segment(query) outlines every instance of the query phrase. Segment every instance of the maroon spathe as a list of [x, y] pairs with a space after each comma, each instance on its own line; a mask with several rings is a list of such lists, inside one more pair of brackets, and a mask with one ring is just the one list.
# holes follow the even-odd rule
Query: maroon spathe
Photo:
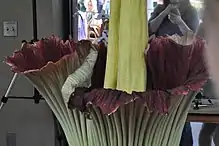
[[[184, 46], [178, 44], [172, 40], [166, 37], [159, 37], [151, 40], [150, 47], [148, 51], [146, 56], [147, 70], [147, 90], [144, 92], [134, 92], [130, 94], [121, 91], [109, 89], [95, 89], [91, 91], [78, 88], [72, 96], [69, 101], [69, 108], [76, 108], [85, 111], [87, 105], [92, 104], [100, 108], [104, 114], [110, 114], [116, 111], [119, 107], [134, 101], [140, 101], [139, 103], [143, 104], [149, 111], [157, 111], [160, 113], [167, 113], [170, 102], [171, 96], [186, 95], [191, 91], [199, 91], [200, 89], [208, 78], [208, 75], [203, 56], [203, 53], [205, 48], [204, 41], [200, 39], [196, 39], [193, 44]], [[76, 101], [80, 99], [81, 103]], [[83, 92], [83, 90], [87, 92]]]
[[71, 57], [76, 55], [79, 59], [80, 64], [82, 64], [84, 60], [89, 53], [91, 46], [91, 42], [86, 40], [81, 40], [83, 41], [76, 42], [72, 40], [65, 41], [65, 42], [59, 38], [55, 36], [51, 36], [51, 37], [46, 38], [39, 41], [34, 44], [30, 44], [28, 43], [23, 45], [21, 49], [14, 52], [13, 56], [7, 57], [6, 59], [6, 63], [10, 65], [12, 68], [10, 69], [14, 72], [21, 73], [39, 70], [44, 67], [49, 63], [47, 62], [52, 62], [54, 63], [60, 60], [61, 58], [66, 57]]
[[[157, 111], [160, 113], [167, 113], [170, 102], [170, 98], [173, 96], [182, 95], [186, 95], [191, 91], [198, 91], [209, 77], [205, 65], [203, 54], [205, 47], [204, 42], [200, 39], [196, 39], [193, 44], [184, 46], [176, 43], [169, 38], [159, 37], [151, 40], [149, 49], [146, 56], [147, 72], [147, 90], [144, 92], [134, 92], [130, 94], [121, 91], [110, 89], [104, 89], [103, 86], [105, 72], [107, 49], [104, 45], [99, 45], [98, 57], [94, 69], [92, 79], [91, 89], [79, 88], [72, 94], [68, 104], [70, 108], [75, 108], [85, 112], [88, 107], [91, 104], [100, 108], [104, 114], [110, 114], [116, 111], [119, 107], [134, 101], [144, 105], [149, 111]], [[90, 41], [85, 40], [77, 42], [77, 43], [71, 40], [65, 42], [54, 36], [47, 38], [33, 44], [25, 44], [20, 50], [15, 52], [12, 57], [7, 57], [6, 62], [8, 64], [12, 67], [12, 71], [19, 73], [26, 73], [34, 71], [36, 72], [40, 72], [42, 68], [46, 68], [49, 62], [57, 62], [65, 57], [69, 57], [76, 62], [75, 70], [84, 62], [84, 61], [92, 45]]]

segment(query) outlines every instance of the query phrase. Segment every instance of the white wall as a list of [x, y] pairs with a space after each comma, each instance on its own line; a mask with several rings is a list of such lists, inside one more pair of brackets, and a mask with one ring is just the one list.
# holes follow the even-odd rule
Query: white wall
[[44, 102], [41, 102], [41, 103], [37, 105], [32, 102], [34, 101], [24, 100], [11, 100], [4, 108], [1, 112], [0, 115], [0, 145], [3, 146], [7, 146], [6, 143], [6, 134], [9, 133], [15, 133], [17, 141], [16, 146], [55, 146], [54, 137], [55, 137], [54, 132], [54, 128], [52, 116], [51, 112]]
[[[5, 106], [0, 113], [0, 146], [6, 146], [6, 135], [8, 132], [12, 133], [16, 133], [17, 137], [17, 146], [55, 146], [54, 125], [51, 112], [46, 103], [42, 102], [37, 105], [33, 104], [33, 100], [17, 100], [11, 99]], [[0, 61], [2, 62], [4, 60], [4, 56], [11, 55], [14, 50], [19, 48], [22, 40], [30, 40], [33, 38], [32, 23], [32, 0], [1, 0], [0, 3]], [[37, 0], [38, 30], [38, 34], [39, 38], [47, 36], [54, 34], [62, 36], [62, 13], [61, 0]], [[33, 87], [23, 76], [19, 76], [13, 89], [10, 95], [17, 96], [33, 96]], [[2, 24], [4, 20], [13, 20], [18, 21], [18, 37], [12, 38], [3, 37]], [[2, 63], [0, 63], [0, 96], [4, 95], [5, 92], [12, 76], [8, 66]]]

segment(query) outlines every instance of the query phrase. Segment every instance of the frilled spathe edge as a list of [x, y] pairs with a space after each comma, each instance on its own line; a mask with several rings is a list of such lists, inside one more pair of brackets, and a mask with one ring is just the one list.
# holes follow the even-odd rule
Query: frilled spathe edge
[[91, 49], [89, 54], [86, 58], [83, 64], [73, 73], [68, 76], [63, 86], [62, 87], [62, 93], [66, 103], [69, 101], [69, 98], [71, 94], [75, 89], [77, 87], [90, 87], [91, 81], [90, 82], [93, 71], [93, 68], [96, 62], [98, 54], [97, 50]]
[[90, 91], [90, 89], [88, 88], [76, 88], [75, 92], [72, 94], [68, 103], [68, 107], [71, 109], [77, 109], [81, 111], [82, 112], [88, 112], [89, 110], [90, 105], [100, 108], [100, 109], [104, 115], [105, 114], [109, 115], [117, 111], [120, 107], [133, 102], [136, 101], [141, 104], [145, 106], [145, 109], [149, 112], [157, 112], [161, 114], [167, 114], [169, 110], [169, 106], [171, 101], [171, 97], [183, 95], [186, 96], [192, 91], [199, 91], [205, 82], [206, 81], [205, 79], [200, 82], [196, 84], [194, 88], [188, 88], [184, 86], [184, 87], [181, 86], [173, 89], [164, 91], [165, 90], [153, 90], [142, 92], [132, 92], [132, 94], [129, 94], [126, 92], [110, 89], [95, 89]]
[[[168, 40], [173, 43], [179, 45], [177, 46], [188, 47], [193, 45], [197, 42], [203, 42], [205, 45], [206, 41], [202, 38], [194, 35], [194, 36], [187, 37], [185, 36], [180, 36], [177, 34], [175, 34], [170, 36], [165, 37], [161, 36], [158, 37], [152, 36], [151, 37], [149, 40], [149, 43], [157, 39], [160, 40], [158, 39], [163, 39]], [[148, 47], [147, 49], [149, 49]]]
[[132, 94], [116, 90], [108, 89], [99, 89], [89, 90], [91, 89], [78, 88], [72, 95], [70, 99], [68, 104], [71, 109], [77, 108], [82, 111], [87, 111], [90, 104], [94, 106], [99, 107], [104, 114], [111, 114], [117, 110], [120, 107], [134, 101], [140, 101], [139, 103], [145, 106], [146, 109], [151, 112], [156, 111], [162, 114], [167, 114], [170, 106], [171, 97], [183, 95], [188, 96], [190, 92], [195, 91], [199, 91], [204, 84], [208, 78], [208, 74], [204, 64], [205, 64], [202, 54], [204, 49], [204, 43], [200, 40], [195, 41], [193, 44], [184, 46], [178, 44], [169, 38], [156, 38], [152, 40], [150, 48], [146, 55], [147, 71], [148, 69], [147, 91], [143, 92], [132, 92]]
[[75, 66], [74, 66], [76, 69], [80, 67], [79, 58], [76, 52], [73, 53], [69, 55], [66, 55], [56, 62], [49, 61], [47, 64], [42, 67], [43, 68], [37, 69], [29, 70], [21, 72], [17, 70], [16, 69], [14, 65], [10, 63], [6, 60], [5, 62], [10, 66], [11, 66], [11, 70], [16, 73], [25, 74], [34, 73], [46, 71], [49, 71], [51, 66], [60, 66], [60, 64], [64, 63], [62, 62], [67, 62], [67, 60], [72, 60], [70, 61], [74, 62]]
[[25, 73], [23, 74], [40, 71], [45, 68], [47, 68], [48, 65], [52, 64], [56, 64], [61, 60], [66, 60], [71, 59], [75, 57], [76, 60], [78, 60], [79, 64], [82, 64], [87, 56], [91, 48], [95, 48], [94, 47], [89, 40], [84, 40], [77, 42], [72, 41], [74, 40], [68, 40], [64, 42], [64, 41], [59, 38], [55, 36], [51, 36], [51, 37], [46, 38], [39, 41], [34, 44], [31, 44], [27, 43], [23, 45], [22, 46], [20, 50], [14, 52], [12, 56], [10, 56], [6, 57], [6, 59], [5, 63], [11, 66], [11, 70], [14, 72], [19, 73]]

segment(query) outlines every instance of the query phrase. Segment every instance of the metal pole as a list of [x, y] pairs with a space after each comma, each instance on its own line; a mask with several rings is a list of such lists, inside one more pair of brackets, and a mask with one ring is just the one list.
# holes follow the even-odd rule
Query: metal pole
[[2, 97], [2, 101], [0, 105], [0, 111], [2, 109], [4, 105], [7, 101], [8, 100], [8, 96], [10, 93], [14, 84], [16, 79], [18, 75], [19, 74], [15, 73], [12, 78], [7, 90], [3, 98]]
[[[8, 87], [5, 94], [2, 98], [0, 106], [0, 110], [1, 110], [6, 102], [7, 102], [8, 98], [9, 95], [13, 87], [13, 85], [14, 85], [16, 80], [18, 76], [18, 73], [14, 73], [14, 74]], [[21, 49], [25, 43], [26, 45], [26, 41], [22, 41], [22, 42]]]

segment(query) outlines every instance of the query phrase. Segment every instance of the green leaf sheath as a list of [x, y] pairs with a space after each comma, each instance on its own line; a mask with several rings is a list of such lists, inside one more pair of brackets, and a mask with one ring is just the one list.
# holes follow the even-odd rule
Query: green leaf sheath
[[[73, 88], [88, 85], [86, 84], [77, 84], [83, 81], [86, 83], [92, 71], [88, 72], [84, 71], [88, 68], [92, 68], [94, 64], [97, 55], [94, 50], [87, 58], [93, 60], [85, 62], [75, 73], [82, 74], [86, 78], [80, 78], [72, 73], [74, 69], [70, 67], [75, 65], [73, 60], [65, 60], [68, 62], [62, 62], [62, 65], [49, 64], [48, 67], [40, 71], [25, 74], [26, 76], [40, 92], [43, 96], [60, 123], [63, 129], [68, 142], [70, 146], [175, 146], [179, 145], [180, 140], [183, 127], [186, 120], [187, 114], [192, 101], [196, 94], [195, 92], [192, 92], [186, 96], [170, 96], [171, 104], [168, 115], [161, 115], [156, 112], [149, 112], [145, 106], [138, 100], [122, 106], [114, 113], [110, 115], [105, 115], [94, 105], [88, 107], [88, 111], [90, 112], [91, 120], [86, 118], [85, 115], [76, 109], [72, 110], [69, 110], [66, 103], [68, 97], [63, 97], [63, 91], [64, 91], [68, 94], [67, 90], [64, 90], [62, 85], [65, 84], [74, 85]], [[66, 78], [70, 80], [65, 81]]]
[[187, 115], [192, 99], [195, 97], [196, 93], [192, 92], [187, 96], [182, 96], [170, 97], [173, 104], [171, 104], [170, 111], [168, 115], [161, 115], [156, 112], [148, 112], [144, 106], [137, 101], [133, 102], [121, 107], [114, 113], [110, 115], [103, 115], [101, 111], [94, 106], [89, 107], [90, 114], [92, 119], [90, 120], [85, 118], [84, 114], [83, 114], [77, 110], [72, 110], [72, 111], [67, 108], [63, 98], [62, 97], [61, 90], [55, 90], [59, 87], [53, 82], [57, 82], [55, 78], [49, 78], [50, 74], [45, 74], [41, 75], [32, 73], [26, 76], [35, 86], [45, 98], [48, 104], [54, 113], [61, 125], [63, 129], [66, 136], [68, 142], [70, 146], [175, 146], [179, 145], [181, 134]]

